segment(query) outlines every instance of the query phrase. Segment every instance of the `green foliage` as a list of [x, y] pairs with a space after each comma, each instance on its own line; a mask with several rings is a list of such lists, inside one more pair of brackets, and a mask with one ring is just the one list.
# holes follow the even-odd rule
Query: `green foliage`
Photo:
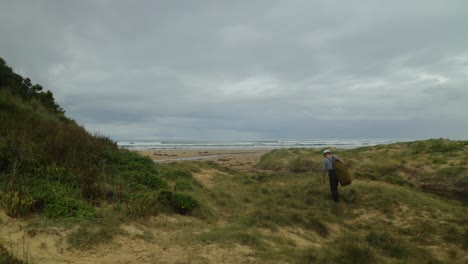
[[165, 171], [162, 176], [166, 179], [170, 180], [183, 179], [192, 179], [193, 177], [192, 173], [190, 171], [182, 169], [169, 169]]
[[255, 166], [256, 168], [268, 170], [280, 170], [286, 167], [288, 163], [287, 159], [290, 155], [291, 154], [287, 151], [289, 150], [281, 149], [276, 149], [262, 156], [260, 160]]
[[193, 190], [192, 186], [190, 182], [191, 181], [180, 179], [175, 180], [174, 191], [184, 191]]
[[110, 163], [115, 165], [112, 169], [113, 174], [117, 175], [122, 184], [130, 184], [130, 183], [143, 185], [153, 190], [159, 190], [168, 189], [169, 185], [160, 176], [156, 169], [153, 161], [147, 158], [142, 157], [128, 150], [120, 149], [119, 151], [111, 150], [106, 153], [107, 161]]
[[133, 217], [145, 217], [157, 215], [160, 211], [162, 206], [159, 200], [159, 197], [157, 193], [152, 192], [150, 193], [145, 193], [133, 196], [125, 204], [126, 213], [130, 216]]
[[9, 192], [3, 193], [5, 192], [0, 191], [0, 203], [3, 209], [4, 208], [7, 215], [14, 217], [24, 216], [28, 214], [32, 209], [34, 205], [35, 201], [32, 197], [27, 194], [21, 194], [17, 192]]
[[64, 111], [55, 101], [53, 95], [51, 91], [43, 92], [43, 87], [37, 84], [34, 86], [29, 78], [24, 78], [18, 74], [14, 73], [12, 69], [8, 67], [5, 61], [0, 58], [0, 88], [9, 92], [17, 96], [26, 101], [36, 100], [40, 102], [49, 112], [57, 114], [63, 115]]
[[437, 153], [448, 154], [452, 153], [456, 151], [463, 150], [467, 144], [462, 141], [452, 141], [445, 139], [432, 139], [430, 140], [422, 141], [418, 141], [412, 142], [408, 144], [411, 150], [411, 154], [432, 153]]
[[[84, 219], [96, 217], [94, 207], [102, 204], [123, 202], [130, 206], [130, 215], [144, 215], [151, 214], [147, 208], [148, 203], [153, 203], [155, 208], [159, 208], [158, 199], [151, 199], [146, 195], [169, 189], [169, 184], [159, 175], [165, 171], [158, 171], [152, 160], [140, 156], [127, 150], [119, 149], [115, 142], [102, 135], [91, 135], [82, 127], [64, 116], [64, 112], [55, 102], [52, 93], [41, 86], [32, 84], [31, 80], [15, 73], [1, 59], [0, 68], [0, 122], [2, 126], [0, 133], [0, 191], [2, 191], [2, 205], [11, 215], [23, 216], [30, 212], [38, 212], [52, 218], [69, 217]], [[167, 205], [170, 209], [173, 205]]]
[[311, 170], [315, 169], [319, 166], [317, 164], [312, 158], [308, 157], [298, 156], [289, 161], [288, 166], [290, 171], [298, 173], [303, 172], [307, 172]]
[[40, 180], [34, 184], [31, 190], [31, 194], [36, 202], [36, 210], [43, 211], [45, 215], [52, 218], [65, 217], [74, 217], [83, 219], [92, 217], [95, 213], [93, 207], [79, 198], [79, 193], [74, 189], [58, 183], [54, 183], [44, 180]]
[[173, 193], [171, 201], [172, 205], [176, 211], [177, 212], [182, 214], [186, 214], [193, 210], [194, 209], [199, 205], [197, 201], [192, 196], [185, 194], [175, 192], [177, 193]]

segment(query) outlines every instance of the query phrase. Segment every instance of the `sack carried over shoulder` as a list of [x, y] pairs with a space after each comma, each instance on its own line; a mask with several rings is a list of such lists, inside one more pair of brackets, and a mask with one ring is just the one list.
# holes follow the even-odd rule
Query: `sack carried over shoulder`
[[345, 186], [351, 184], [352, 180], [349, 172], [347, 166], [343, 164], [340, 160], [336, 159], [333, 159], [333, 165], [339, 182], [341, 186]]

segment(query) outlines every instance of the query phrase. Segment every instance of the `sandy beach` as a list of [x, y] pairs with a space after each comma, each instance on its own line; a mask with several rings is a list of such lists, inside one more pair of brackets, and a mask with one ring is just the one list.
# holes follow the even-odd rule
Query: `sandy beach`
[[139, 154], [150, 158], [156, 162], [172, 162], [188, 160], [207, 161], [214, 161], [219, 163], [224, 166], [230, 167], [242, 171], [248, 171], [252, 169], [253, 165], [255, 165], [263, 154], [268, 153], [274, 149], [157, 149], [155, 150], [141, 150], [135, 151]]

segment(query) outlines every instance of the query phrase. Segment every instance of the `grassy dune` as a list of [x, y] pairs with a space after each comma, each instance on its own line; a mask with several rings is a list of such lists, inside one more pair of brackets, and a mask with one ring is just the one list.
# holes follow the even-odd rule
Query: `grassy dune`
[[[319, 171], [321, 156], [319, 151], [302, 149], [276, 150], [264, 156], [257, 166], [261, 171], [252, 175], [246, 175], [233, 171], [211, 174], [211, 189], [197, 183], [190, 193], [204, 203], [213, 214], [208, 219], [216, 219], [214, 227], [195, 237], [201, 241], [226, 245], [239, 244], [251, 248], [253, 257], [266, 263], [284, 262], [289, 263], [463, 263], [468, 260], [465, 253], [468, 248], [467, 209], [460, 202], [423, 192], [417, 184], [425, 178], [418, 178], [414, 182], [404, 177], [407, 167], [396, 164], [414, 144], [431, 146], [436, 140], [366, 148], [355, 150], [338, 151], [342, 158], [349, 161], [357, 178], [351, 186], [340, 189], [343, 202], [337, 205], [331, 200], [328, 186], [321, 184]], [[414, 166], [426, 167], [426, 159], [432, 157], [429, 153], [411, 161]], [[443, 140], [444, 144], [460, 144], [459, 152], [467, 151], [464, 142], [451, 142]], [[457, 165], [464, 160], [453, 158], [449, 162]], [[459, 183], [461, 178], [446, 180], [452, 184]], [[190, 163], [194, 168], [196, 182], [198, 168], [194, 163]], [[383, 154], [399, 150], [399, 155]], [[435, 171], [440, 171], [440, 167], [430, 167]], [[366, 159], [366, 163], [359, 163], [360, 159]]]

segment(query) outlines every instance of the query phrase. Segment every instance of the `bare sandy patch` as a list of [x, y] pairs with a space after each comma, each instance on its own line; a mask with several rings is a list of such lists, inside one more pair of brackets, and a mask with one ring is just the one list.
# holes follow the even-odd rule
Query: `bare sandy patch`
[[178, 161], [189, 160], [210, 161], [214, 161], [224, 166], [246, 172], [250, 172], [253, 170], [253, 166], [259, 161], [261, 156], [271, 151], [273, 149], [204, 149], [194, 150], [172, 149], [165, 149], [161, 150], [141, 150], [135, 151], [141, 155], [148, 157], [157, 162], [165, 162], [165, 163]]

